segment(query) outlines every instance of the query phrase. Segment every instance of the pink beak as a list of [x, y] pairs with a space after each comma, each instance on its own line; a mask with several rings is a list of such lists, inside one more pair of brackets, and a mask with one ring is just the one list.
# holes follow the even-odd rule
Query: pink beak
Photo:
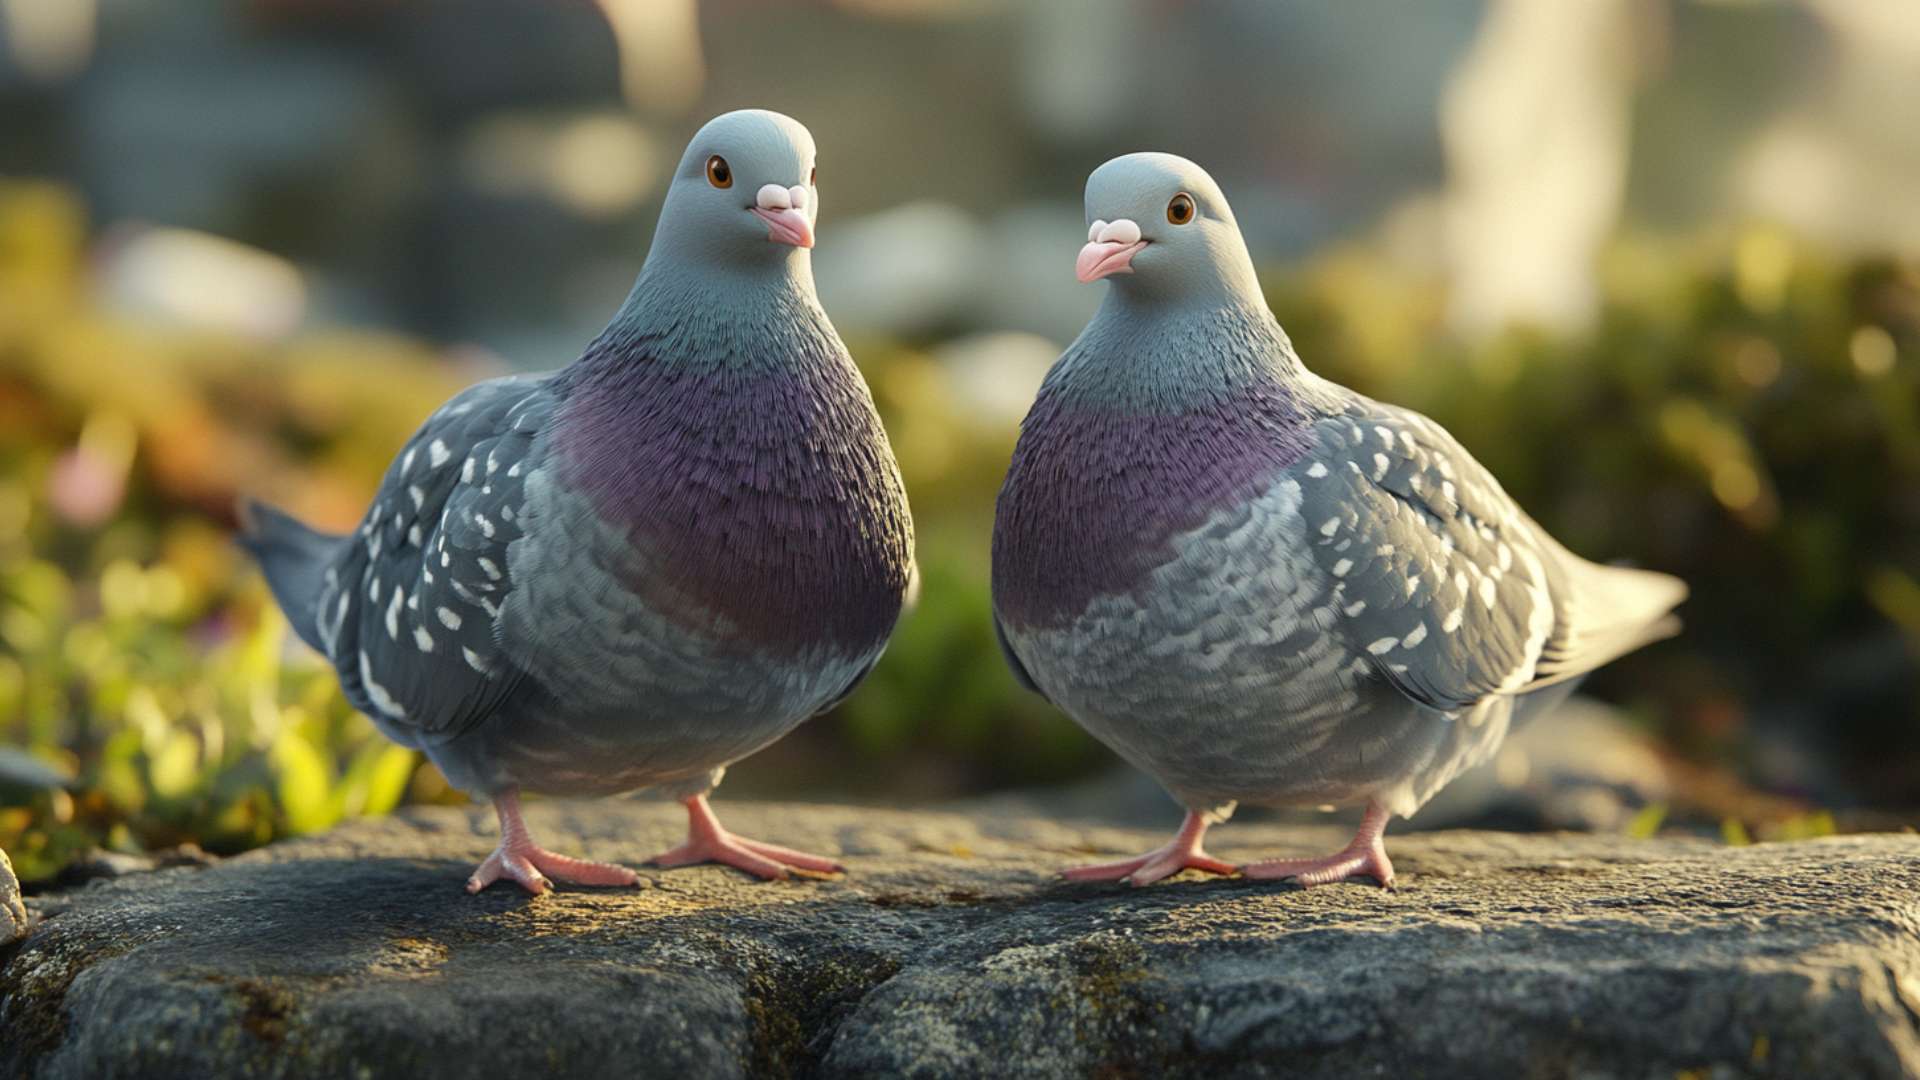
[[1127, 244], [1111, 241], [1095, 241], [1087, 243], [1080, 251], [1076, 261], [1076, 276], [1081, 283], [1090, 283], [1111, 275], [1132, 272], [1131, 261], [1137, 253], [1146, 246], [1147, 241], [1140, 240]]
[[782, 208], [770, 209], [756, 206], [749, 209], [767, 223], [769, 231], [768, 238], [770, 242], [789, 244], [801, 248], [810, 248], [814, 246], [814, 233], [812, 225], [803, 210], [792, 208]]

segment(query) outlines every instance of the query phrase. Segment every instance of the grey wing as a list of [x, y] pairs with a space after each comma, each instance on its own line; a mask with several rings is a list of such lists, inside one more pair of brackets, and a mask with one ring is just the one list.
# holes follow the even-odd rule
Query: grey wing
[[1678, 625], [1667, 613], [1685, 596], [1684, 584], [1663, 574], [1591, 564], [1568, 551], [1529, 518], [1486, 470], [1439, 425], [1416, 413], [1357, 397], [1346, 413], [1316, 423], [1317, 449], [1292, 470], [1302, 490], [1302, 511], [1315, 560], [1334, 582], [1336, 615], [1341, 631], [1374, 671], [1418, 703], [1451, 713], [1498, 694], [1521, 694], [1585, 673], [1634, 648], [1668, 634]]
[[1486, 471], [1438, 425], [1417, 414], [1358, 398], [1346, 413], [1316, 423], [1317, 448], [1293, 470], [1302, 491], [1302, 511], [1315, 560], [1334, 582], [1336, 623], [1348, 642], [1373, 670], [1415, 701], [1443, 712], [1455, 712], [1493, 695], [1521, 692], [1535, 681], [1544, 651], [1559, 622], [1554, 597], [1563, 577], [1549, 542]]
[[506, 547], [521, 534], [522, 481], [555, 401], [540, 378], [516, 376], [480, 383], [456, 396], [426, 421], [391, 466], [367, 515], [327, 575], [319, 606], [320, 637], [349, 699], [394, 738], [420, 747], [454, 738], [488, 715], [519, 687], [525, 674], [501, 644], [497, 625], [501, 604], [513, 587]]

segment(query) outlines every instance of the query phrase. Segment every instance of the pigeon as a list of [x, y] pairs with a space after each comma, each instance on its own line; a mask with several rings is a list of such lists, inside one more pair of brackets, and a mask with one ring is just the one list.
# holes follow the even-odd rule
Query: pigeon
[[[1079, 281], [1109, 283], [1095, 317], [1049, 371], [1023, 424], [997, 505], [991, 558], [995, 633], [1016, 677], [1170, 792], [1187, 810], [1174, 840], [1144, 856], [1066, 871], [1068, 879], [1152, 882], [1186, 869], [1317, 884], [1367, 876], [1390, 888], [1394, 874], [1381, 837], [1391, 817], [1410, 815], [1460, 772], [1490, 757], [1512, 727], [1552, 708], [1586, 672], [1678, 629], [1672, 612], [1687, 592], [1680, 580], [1653, 572], [1593, 564], [1569, 552], [1537, 525], [1445, 429], [1418, 412], [1375, 401], [1308, 372], [1265, 302], [1229, 203], [1203, 168], [1175, 155], [1139, 152], [1104, 163], [1087, 181], [1088, 240], [1076, 259]], [[1208, 856], [1202, 838], [1238, 805], [1366, 807], [1354, 841], [1328, 857], [1234, 864]]]
[[423, 751], [456, 787], [492, 800], [501, 830], [499, 846], [467, 881], [473, 893], [504, 877], [539, 895], [556, 880], [588, 885], [634, 884], [633, 870], [548, 852], [530, 838], [519, 804], [522, 791], [594, 797], [653, 787], [685, 804], [688, 840], [651, 861], [665, 867], [715, 860], [765, 879], [842, 870], [837, 861], [731, 835], [706, 801], [725, 769], [845, 698], [876, 663], [915, 580], [912, 523], [900, 475], [867, 386], [817, 299], [810, 261], [818, 209], [814, 142], [806, 127], [779, 113], [747, 109], [714, 118], [696, 134], [672, 177], [648, 257], [626, 301], [578, 359], [553, 373], [495, 378], [462, 391], [431, 415], [395, 457], [358, 529], [330, 536], [258, 501], [242, 504], [243, 536], [295, 632], [330, 661], [348, 699], [396, 743]]

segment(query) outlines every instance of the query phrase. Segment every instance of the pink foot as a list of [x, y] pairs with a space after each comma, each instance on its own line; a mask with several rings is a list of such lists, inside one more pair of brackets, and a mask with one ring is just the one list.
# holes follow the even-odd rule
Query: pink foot
[[1237, 870], [1233, 864], [1211, 857], [1204, 851], [1201, 841], [1208, 824], [1205, 818], [1190, 810], [1174, 838], [1160, 848], [1136, 858], [1071, 868], [1061, 872], [1064, 879], [1075, 882], [1120, 880], [1136, 886], [1150, 884], [1189, 868], [1228, 876]]
[[1370, 803], [1354, 839], [1339, 852], [1319, 858], [1277, 859], [1248, 864], [1243, 871], [1248, 878], [1270, 880], [1293, 877], [1304, 887], [1333, 883], [1356, 877], [1371, 877], [1388, 890], [1394, 886], [1394, 872], [1385, 850], [1382, 836], [1390, 814], [1376, 803]]
[[533, 895], [540, 895], [552, 888], [553, 880], [589, 886], [629, 886], [637, 883], [638, 875], [630, 869], [612, 864], [583, 860], [547, 851], [534, 843], [528, 834], [520, 811], [517, 791], [510, 789], [496, 797], [495, 804], [501, 825], [502, 837], [494, 852], [476, 869], [467, 882], [467, 892], [475, 893], [504, 878], [513, 880]]
[[703, 794], [684, 801], [689, 814], [688, 840], [649, 860], [651, 864], [669, 868], [712, 862], [735, 867], [762, 879], [786, 879], [790, 868], [815, 875], [842, 873], [845, 868], [836, 861], [787, 848], [734, 836], [720, 825]]

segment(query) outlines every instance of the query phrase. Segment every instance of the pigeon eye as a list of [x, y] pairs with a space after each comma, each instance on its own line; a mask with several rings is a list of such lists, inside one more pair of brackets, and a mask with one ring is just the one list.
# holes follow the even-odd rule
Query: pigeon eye
[[706, 167], [707, 178], [713, 187], [721, 189], [731, 188], [733, 182], [733, 178], [730, 167], [724, 158], [718, 155], [714, 155], [707, 160]]
[[1172, 225], [1183, 225], [1188, 223], [1193, 219], [1195, 212], [1195, 206], [1194, 201], [1190, 195], [1184, 192], [1176, 195], [1168, 204], [1166, 213], [1167, 219]]
[[808, 179], [809, 186], [817, 186], [817, 166], [810, 169], [809, 180]]

